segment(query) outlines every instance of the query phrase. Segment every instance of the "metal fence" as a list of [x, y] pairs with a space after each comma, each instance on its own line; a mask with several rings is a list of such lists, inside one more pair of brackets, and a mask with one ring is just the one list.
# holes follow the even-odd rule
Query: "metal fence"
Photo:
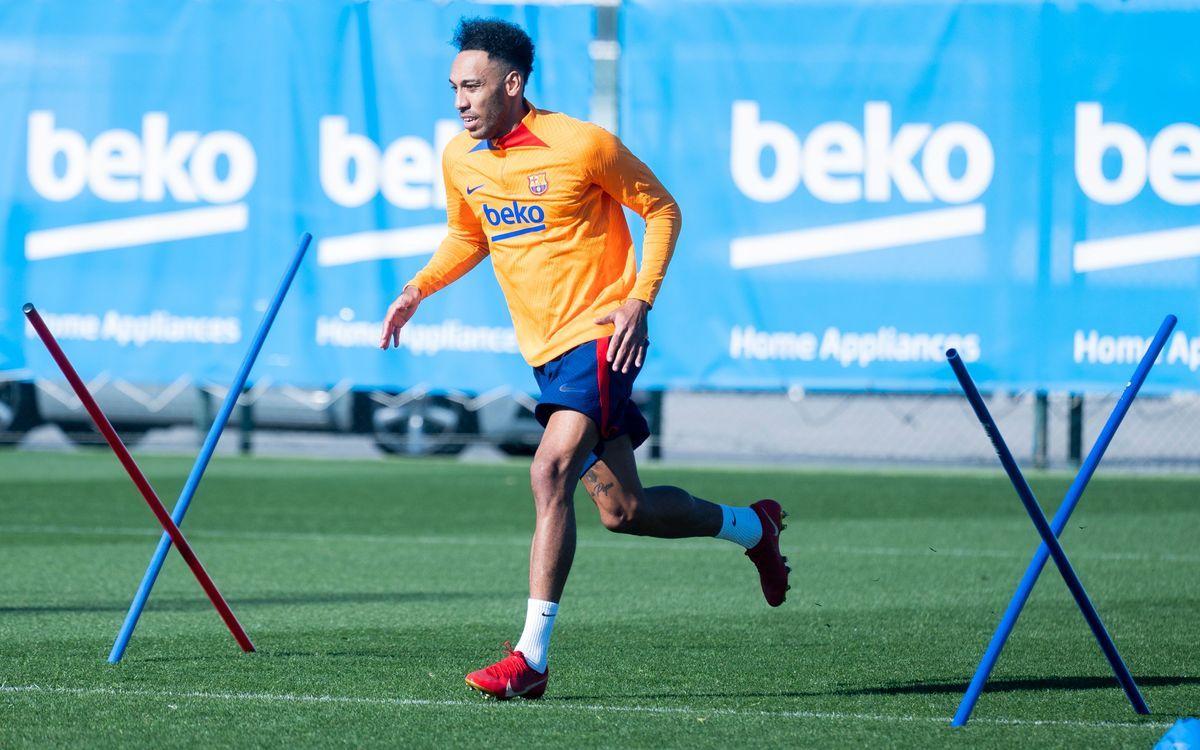
[[[745, 394], [675, 393], [664, 399], [662, 453], [665, 458], [683, 460], [734, 460], [793, 463], [952, 465], [997, 465], [994, 450], [963, 397], [957, 394], [839, 393]], [[1037, 392], [988, 394], [986, 401], [1015, 457], [1032, 467], [1063, 468], [1074, 466], [1090, 449], [1121, 393], [1079, 395], [1049, 394], [1041, 408]], [[1200, 470], [1200, 399], [1191, 393], [1168, 396], [1140, 396], [1134, 403], [1106, 454], [1105, 465], [1140, 470]], [[1039, 419], [1039, 408], [1044, 409], [1044, 422]]]
[[[997, 459], [963, 396], [953, 393], [813, 393], [795, 389], [790, 392], [688, 392], [641, 393], [637, 397], [656, 431], [639, 453], [642, 460], [802, 465], [994, 466]], [[531, 396], [504, 388], [482, 394], [431, 393], [422, 386], [397, 393], [356, 391], [345, 384], [323, 392], [260, 383], [242, 395], [219, 450], [229, 453], [366, 457], [388, 455], [461, 455], [478, 458], [531, 454], [540, 436]], [[986, 401], [1015, 456], [1028, 467], [1069, 468], [1087, 453], [1121, 394], [1114, 392], [1081, 396], [1027, 392], [987, 394]], [[193, 450], [202, 440], [225, 389], [196, 385], [185, 379], [164, 387], [149, 388], [101, 377], [89, 384], [125, 439], [136, 449], [171, 452]], [[1105, 465], [1129, 470], [1200, 471], [1200, 395], [1179, 393], [1168, 396], [1141, 395], [1134, 403], [1105, 457]], [[42, 381], [34, 384], [0, 383], [0, 442], [27, 448], [57, 448], [101, 443], [79, 404], [61, 383]]]

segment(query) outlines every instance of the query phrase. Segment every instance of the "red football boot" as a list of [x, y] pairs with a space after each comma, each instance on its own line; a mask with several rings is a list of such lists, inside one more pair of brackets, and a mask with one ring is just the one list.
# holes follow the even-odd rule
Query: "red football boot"
[[788, 583], [788, 575], [792, 570], [786, 565], [787, 559], [780, 554], [779, 539], [781, 531], [787, 527], [782, 521], [788, 515], [775, 500], [764, 499], [750, 505], [760, 519], [763, 531], [761, 540], [752, 548], [747, 550], [746, 554], [758, 569], [762, 591], [767, 602], [772, 608], [782, 604], [790, 587]]
[[548, 669], [540, 674], [528, 665], [523, 654], [517, 651], [512, 651], [507, 642], [504, 649], [509, 653], [505, 658], [490, 666], [467, 675], [465, 681], [471, 687], [498, 700], [506, 700], [516, 697], [531, 699], [542, 698], [548, 681]]

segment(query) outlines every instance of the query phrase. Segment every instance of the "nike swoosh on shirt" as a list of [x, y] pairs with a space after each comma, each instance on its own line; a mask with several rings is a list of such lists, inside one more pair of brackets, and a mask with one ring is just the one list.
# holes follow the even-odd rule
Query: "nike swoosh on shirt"
[[468, 187], [466, 191], [467, 195], [469, 195], [485, 186], [482, 184], [472, 187]]
[[568, 386], [564, 384], [565, 385], [560, 385], [559, 391], [563, 393], [581, 393], [586, 392], [585, 389], [579, 389]]

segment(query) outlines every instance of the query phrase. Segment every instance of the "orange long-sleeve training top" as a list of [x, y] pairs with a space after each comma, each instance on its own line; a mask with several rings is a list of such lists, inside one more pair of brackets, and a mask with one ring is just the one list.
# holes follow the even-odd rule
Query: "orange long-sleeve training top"
[[[408, 283], [419, 288], [424, 298], [459, 278], [489, 255], [512, 317], [520, 352], [531, 365], [539, 366], [579, 344], [612, 334], [613, 326], [593, 323], [631, 297], [654, 304], [682, 224], [678, 205], [652, 172], [613, 135], [593, 124], [531, 107], [514, 131], [494, 141], [476, 141], [465, 130], [450, 141], [442, 155], [447, 198], [448, 234], [426, 266]], [[622, 204], [640, 213], [646, 224], [640, 273]]]

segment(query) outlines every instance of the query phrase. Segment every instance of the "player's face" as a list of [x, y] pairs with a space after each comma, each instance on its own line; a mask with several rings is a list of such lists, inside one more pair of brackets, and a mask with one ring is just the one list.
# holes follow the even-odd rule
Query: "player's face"
[[520, 100], [519, 75], [511, 71], [506, 71], [500, 63], [491, 59], [485, 51], [469, 50], [458, 54], [453, 62], [450, 75], [450, 84], [455, 93], [455, 107], [459, 112], [465, 128], [471, 137], [479, 140], [496, 138], [508, 132], [516, 123], [510, 123], [514, 98]]

